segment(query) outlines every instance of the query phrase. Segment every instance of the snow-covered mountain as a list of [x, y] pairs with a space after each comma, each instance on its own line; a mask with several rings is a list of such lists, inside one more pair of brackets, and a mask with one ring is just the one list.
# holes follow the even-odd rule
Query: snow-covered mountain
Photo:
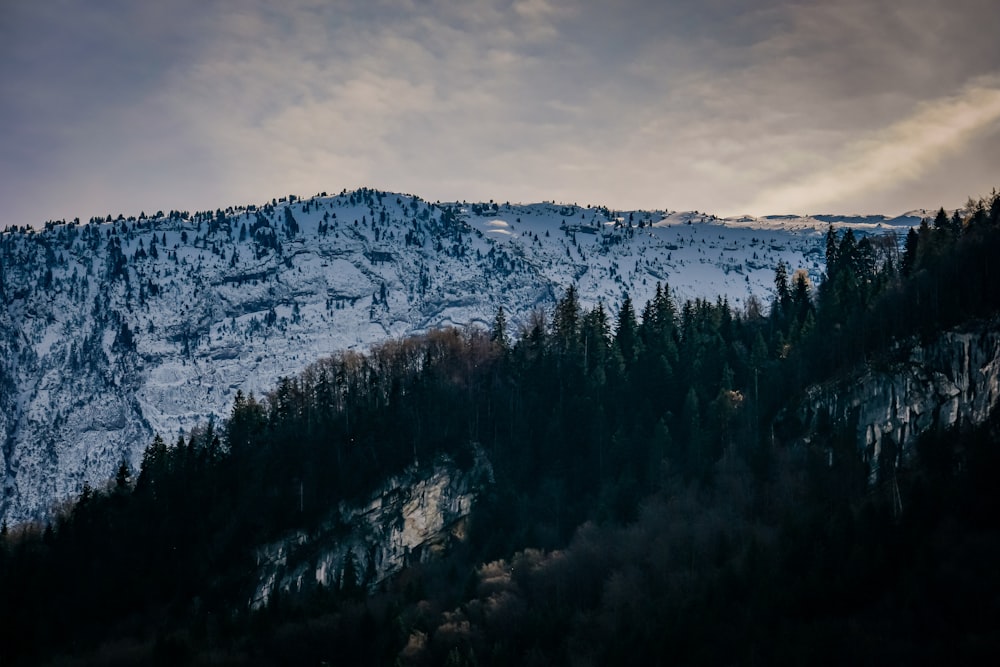
[[42, 231], [12, 228], [0, 233], [0, 468], [3, 483], [0, 516], [12, 522], [45, 515], [54, 504], [79, 492], [86, 481], [100, 486], [125, 459], [134, 469], [155, 432], [169, 439], [210, 419], [228, 415], [237, 388], [261, 394], [323, 355], [444, 325], [487, 326], [501, 305], [516, 326], [534, 309], [551, 307], [566, 287], [575, 283], [585, 306], [602, 302], [613, 316], [626, 292], [640, 307], [661, 283], [668, 284], [676, 299], [725, 297], [737, 309], [752, 295], [767, 301], [778, 261], [807, 270], [815, 280], [823, 273], [823, 236], [829, 224], [870, 233], [891, 232], [918, 223], [924, 211], [897, 217], [783, 217], [721, 219], [700, 212], [628, 211], [560, 204], [430, 203], [413, 196], [364, 190], [193, 214], [177, 212], [86, 223], [48, 223]]

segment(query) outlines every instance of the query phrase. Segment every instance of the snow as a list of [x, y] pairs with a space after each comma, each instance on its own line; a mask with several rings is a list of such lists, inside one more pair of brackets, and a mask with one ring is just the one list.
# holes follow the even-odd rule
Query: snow
[[[639, 308], [653, 296], [657, 283], [668, 285], [676, 300], [723, 297], [740, 309], [751, 295], [768, 302], [778, 261], [807, 270], [815, 283], [822, 277], [826, 229], [852, 227], [862, 234], [903, 233], [919, 216], [721, 218], [702, 212], [614, 211], [601, 207], [554, 204], [431, 204], [411, 195], [365, 191], [225, 211], [220, 224], [215, 214], [84, 225], [60, 224], [31, 235], [10, 230], [0, 234], [0, 251], [5, 283], [0, 314], [0, 468], [4, 489], [0, 514], [12, 521], [44, 516], [51, 504], [78, 492], [85, 480], [97, 485], [113, 476], [122, 457], [135, 468], [155, 432], [170, 441], [211, 417], [227, 416], [237, 389], [260, 395], [322, 356], [441, 326], [487, 326], [502, 305], [514, 332], [534, 308], [548, 308], [573, 283], [585, 307], [602, 303], [613, 319], [626, 292]], [[134, 337], [134, 349], [123, 349], [117, 341], [124, 323]], [[114, 243], [127, 260], [123, 273], [113, 276]], [[284, 224], [289, 210], [299, 230], [290, 235]], [[47, 267], [53, 271], [52, 286], [42, 286]]]

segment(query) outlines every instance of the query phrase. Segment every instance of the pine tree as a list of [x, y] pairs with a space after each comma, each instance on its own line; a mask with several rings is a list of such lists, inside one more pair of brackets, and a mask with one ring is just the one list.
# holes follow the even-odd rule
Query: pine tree
[[120, 463], [116, 476], [115, 491], [122, 494], [126, 493], [130, 490], [131, 476], [131, 472], [126, 460], [123, 458]]
[[509, 349], [509, 340], [507, 330], [508, 325], [505, 312], [502, 304], [498, 309], [494, 319], [490, 335], [490, 340], [497, 345], [503, 350]]
[[828, 279], [832, 278], [833, 274], [837, 269], [839, 257], [838, 252], [838, 243], [837, 236], [833, 228], [832, 224], [830, 224], [827, 231], [826, 238], [826, 271]]
[[962, 234], [964, 230], [964, 222], [959, 210], [956, 210], [953, 215], [950, 224], [950, 228], [953, 234], [957, 236]]
[[950, 224], [949, 219], [945, 211], [942, 206], [937, 213], [934, 219], [933, 224], [935, 230], [944, 231], [948, 231], [950, 228]]
[[837, 259], [838, 271], [840, 268], [853, 273], [857, 273], [858, 267], [858, 254], [856, 238], [852, 229], [848, 229], [845, 233], [838, 248], [837, 255]]
[[168, 455], [166, 443], [161, 436], [157, 433], [152, 444], [145, 450], [141, 464], [136, 488], [137, 492], [148, 493], [152, 498], [157, 498], [159, 483], [166, 468]]
[[793, 295], [792, 300], [797, 324], [801, 326], [812, 307], [809, 278], [807, 273], [804, 269], [800, 269], [795, 272], [793, 282]]
[[779, 261], [778, 265], [776, 266], [774, 279], [775, 289], [775, 298], [772, 310], [772, 315], [779, 318], [783, 318], [787, 312], [791, 304], [791, 292], [789, 284], [787, 268], [783, 261]]
[[584, 347], [584, 370], [597, 380], [597, 384], [603, 384], [604, 378], [604, 368], [606, 363], [609, 346], [610, 335], [607, 316], [602, 304], [598, 303], [596, 307], [584, 315], [582, 329], [582, 335]]
[[670, 360], [674, 359], [675, 351], [676, 321], [676, 310], [669, 291], [669, 286], [663, 286], [658, 281], [653, 299], [647, 303], [643, 310], [642, 323], [639, 328], [640, 338], [646, 351], [656, 356], [664, 356]]
[[936, 247], [934, 240], [933, 232], [928, 223], [928, 219], [923, 219], [920, 224], [917, 231], [918, 243], [913, 269], [919, 269], [924, 267], [935, 253]]
[[621, 355], [627, 366], [631, 365], [638, 356], [638, 338], [637, 334], [638, 326], [630, 295], [626, 294], [624, 298], [618, 314], [615, 342]]
[[556, 345], [559, 351], [565, 354], [573, 352], [578, 347], [581, 315], [581, 309], [575, 286], [570, 284], [563, 298], [557, 304], [553, 317], [553, 333]]
[[901, 269], [901, 273], [905, 278], [911, 275], [915, 266], [919, 244], [919, 237], [915, 229], [911, 227], [907, 233], [904, 245], [904, 254]]

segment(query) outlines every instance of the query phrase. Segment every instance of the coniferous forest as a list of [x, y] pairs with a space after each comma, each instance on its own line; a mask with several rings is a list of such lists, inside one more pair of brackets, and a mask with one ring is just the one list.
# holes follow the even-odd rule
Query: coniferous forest
[[[491, 329], [443, 330], [321, 359], [265, 396], [239, 395], [227, 420], [202, 426], [171, 443], [156, 437], [136, 471], [123, 462], [116, 479], [85, 492], [46, 525], [4, 526], [0, 540], [0, 663], [5, 664], [185, 664], [240, 665], [307, 664], [496, 665], [519, 664], [970, 664], [1000, 654], [999, 495], [995, 491], [1000, 415], [980, 426], [927, 434], [892, 488], [872, 482], [851, 435], [832, 424], [807, 447], [786, 445], [771, 428], [780, 412], [807, 387], [892, 358], [946, 330], [975, 322], [997, 327], [1000, 299], [1000, 197], [995, 193], [950, 217], [943, 210], [904, 238], [828, 231], [825, 280], [814, 286], [805, 272], [779, 265], [772, 304], [752, 303], [737, 312], [725, 300], [676, 303], [665, 284], [647, 304], [624, 301], [618, 312], [583, 307], [571, 285], [555, 306], [513, 329], [500, 309]], [[467, 468], [484, 452], [496, 477], [473, 508], [467, 538], [442, 556], [378, 583], [353, 562], [332, 586], [274, 598], [257, 612], [248, 608], [255, 547], [292, 530], [312, 530], [342, 501], [363, 501], [387, 476], [446, 457]]]

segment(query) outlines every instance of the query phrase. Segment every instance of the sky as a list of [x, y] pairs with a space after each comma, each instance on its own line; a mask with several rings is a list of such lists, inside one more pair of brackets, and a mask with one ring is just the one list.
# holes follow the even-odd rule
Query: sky
[[0, 5], [0, 226], [174, 209], [196, 211], [367, 186], [444, 201], [541, 201], [736, 214], [899, 213], [918, 208], [957, 207], [1000, 186], [1000, 17], [995, 0], [666, 0], [464, 0], [371, 0], [360, 2], [309, 0], [1, 0]]

